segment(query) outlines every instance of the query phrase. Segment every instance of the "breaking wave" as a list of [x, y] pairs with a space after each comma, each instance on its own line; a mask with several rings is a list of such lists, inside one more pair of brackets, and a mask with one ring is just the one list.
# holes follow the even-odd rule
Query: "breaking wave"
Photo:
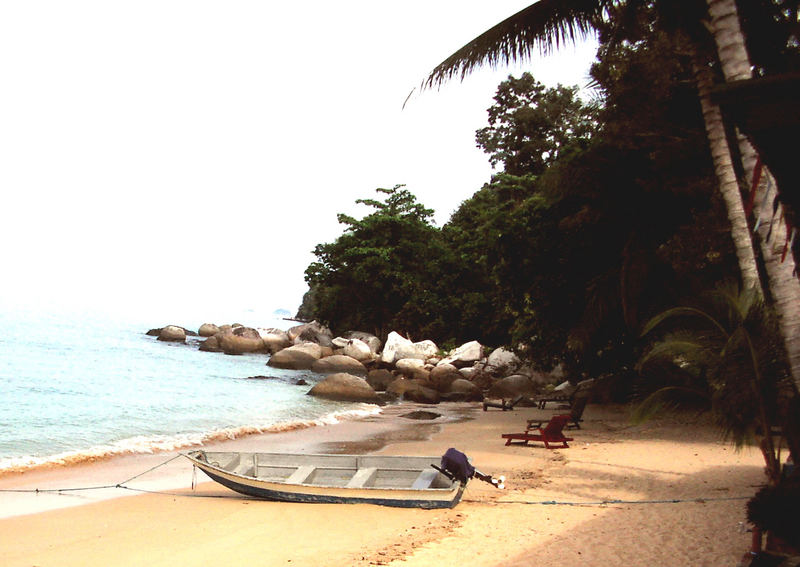
[[364, 418], [382, 413], [380, 407], [369, 404], [352, 409], [332, 412], [316, 419], [296, 420], [261, 426], [250, 425], [212, 430], [207, 432], [188, 433], [171, 436], [160, 435], [146, 436], [135, 436], [105, 445], [98, 445], [85, 450], [69, 451], [45, 457], [33, 456], [25, 456], [0, 459], [0, 475], [19, 473], [35, 469], [71, 466], [128, 455], [151, 454], [181, 450], [220, 441], [231, 440], [253, 435], [276, 433], [332, 425], [345, 421]]

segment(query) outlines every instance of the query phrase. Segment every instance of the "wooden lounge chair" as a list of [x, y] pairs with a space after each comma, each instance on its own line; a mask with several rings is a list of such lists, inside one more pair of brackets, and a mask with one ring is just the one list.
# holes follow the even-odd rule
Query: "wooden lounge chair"
[[[580, 422], [583, 421], [582, 415], [589, 400], [589, 394], [588, 392], [576, 398], [573, 401], [570, 408], [570, 422], [566, 425], [566, 429], [580, 429]], [[529, 419], [527, 422], [527, 429], [538, 429], [549, 420], [545, 419]]]
[[505, 399], [501, 399], [499, 402], [489, 401], [483, 401], [483, 411], [487, 411], [489, 407], [502, 409], [502, 411], [509, 411], [513, 410], [515, 406], [525, 398], [526, 396], [520, 395], [507, 402]]
[[518, 441], [526, 445], [531, 441], [538, 441], [543, 442], [545, 447], [549, 449], [560, 448], [569, 448], [568, 442], [574, 439], [563, 435], [563, 429], [570, 420], [571, 416], [567, 414], [553, 416], [545, 426], [546, 427], [537, 429], [538, 433], [533, 433], [530, 429], [523, 433], [516, 433], [502, 434], [502, 438], [506, 439], [506, 445], [510, 445], [513, 441]]
[[556, 391], [544, 394], [537, 395], [533, 399], [540, 409], [545, 409], [547, 402], [555, 402], [569, 405], [571, 407], [576, 399], [584, 395], [590, 395], [594, 385], [594, 379], [589, 379], [578, 383], [574, 390], [570, 392], [560, 392]]

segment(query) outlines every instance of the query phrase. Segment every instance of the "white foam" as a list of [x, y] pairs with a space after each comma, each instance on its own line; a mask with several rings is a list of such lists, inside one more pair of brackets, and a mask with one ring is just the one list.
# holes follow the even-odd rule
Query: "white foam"
[[151, 436], [134, 436], [110, 444], [98, 445], [85, 450], [68, 451], [49, 456], [25, 456], [0, 459], [0, 472], [19, 472], [39, 467], [54, 466], [66, 466], [119, 456], [139, 454], [150, 454], [180, 450], [203, 445], [215, 441], [240, 438], [251, 435], [282, 432], [313, 427], [329, 426], [345, 421], [364, 418], [382, 413], [381, 407], [369, 404], [362, 404], [357, 408], [332, 412], [312, 420], [299, 420], [263, 425], [251, 425], [213, 430], [208, 432], [179, 434], [172, 436], [157, 435]]

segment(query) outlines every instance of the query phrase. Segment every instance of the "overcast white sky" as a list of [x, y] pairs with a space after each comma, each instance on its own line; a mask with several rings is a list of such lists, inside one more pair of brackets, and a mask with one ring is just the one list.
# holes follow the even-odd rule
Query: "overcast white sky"
[[595, 47], [592, 42], [518, 68], [481, 71], [465, 81], [413, 96], [402, 111], [403, 100], [433, 66], [476, 35], [529, 4], [531, 0], [412, 0], [398, 4], [367, 1], [303, 2], [148, 0], [0, 0], [0, 232], [3, 253], [0, 306], [95, 311], [151, 318], [153, 325], [195, 320], [231, 321], [249, 309], [262, 313], [281, 307], [296, 311], [306, 287], [302, 276], [317, 243], [334, 240], [342, 231], [335, 218], [338, 211], [361, 216], [369, 210], [353, 204], [356, 198], [375, 197], [374, 189], [404, 182], [423, 204], [436, 210], [439, 225], [491, 176], [486, 156], [474, 146], [474, 131], [483, 126], [497, 83], [528, 68], [543, 84], [585, 85]]

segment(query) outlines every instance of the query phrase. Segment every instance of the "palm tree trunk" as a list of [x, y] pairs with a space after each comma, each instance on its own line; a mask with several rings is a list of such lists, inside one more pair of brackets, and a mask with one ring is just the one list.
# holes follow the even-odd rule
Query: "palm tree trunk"
[[[745, 214], [738, 183], [735, 174], [720, 108], [710, 100], [710, 91], [713, 83], [711, 70], [695, 53], [693, 69], [706, 130], [721, 194], [725, 202], [731, 227], [731, 233], [740, 267], [743, 289], [755, 289], [763, 297], [763, 290], [759, 279], [750, 231]], [[772, 483], [777, 482], [780, 466], [777, 462], [774, 444], [770, 432], [771, 428], [767, 415], [764, 402], [760, 394], [759, 383], [754, 383], [753, 388], [754, 397], [758, 400], [759, 416], [762, 432], [766, 432], [761, 439], [759, 446], [766, 463], [767, 475]], [[758, 376], [758, 364], [754, 357], [754, 370]]]
[[[787, 236], [780, 209], [768, 221], [761, 223], [758, 231], [762, 255], [769, 282], [769, 287], [777, 314], [795, 387], [800, 391], [800, 281], [794, 277], [795, 263], [792, 255], [788, 254], [783, 258], [782, 249]], [[739, 22], [735, 0], [707, 0], [713, 32], [723, 73], [727, 81], [741, 80], [752, 78], [751, 66]], [[739, 143], [746, 179], [752, 179], [757, 155], [752, 146], [744, 136], [738, 135]], [[755, 203], [765, 201], [763, 191], [769, 189], [763, 183], [760, 187], [761, 194], [756, 195]], [[758, 207], [754, 210], [757, 218], [762, 218], [770, 213]], [[769, 205], [775, 200], [771, 195], [765, 200]], [[770, 175], [766, 170], [765, 178]]]
[[725, 202], [733, 240], [741, 274], [743, 289], [761, 289], [751, 236], [741, 196], [732, 161], [720, 108], [710, 100], [710, 92], [713, 82], [710, 68], [695, 56], [693, 66], [701, 107], [715, 171], [718, 179], [720, 192]]

